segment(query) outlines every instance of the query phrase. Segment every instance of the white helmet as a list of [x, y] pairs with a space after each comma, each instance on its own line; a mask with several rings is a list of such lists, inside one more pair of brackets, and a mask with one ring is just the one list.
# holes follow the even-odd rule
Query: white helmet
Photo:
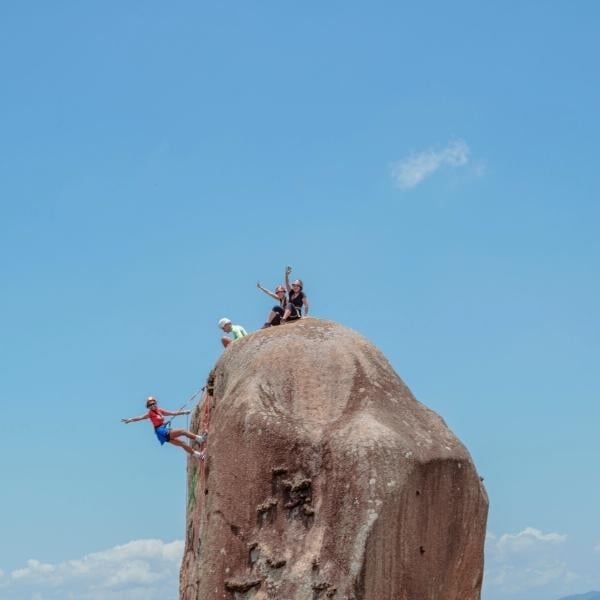
[[219, 320], [218, 325], [222, 330], [227, 324], [231, 324], [231, 320], [227, 318], [223, 318]]

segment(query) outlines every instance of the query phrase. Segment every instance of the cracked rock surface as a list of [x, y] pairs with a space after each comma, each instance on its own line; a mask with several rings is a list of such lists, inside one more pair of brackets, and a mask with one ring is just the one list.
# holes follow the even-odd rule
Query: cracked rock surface
[[260, 331], [238, 340], [225, 350], [210, 376], [210, 394], [192, 419], [192, 430], [200, 431], [208, 425], [207, 463], [189, 460], [186, 546], [180, 576], [180, 597], [184, 600], [327, 600], [479, 600], [482, 580], [484, 540], [488, 498], [468, 452], [439, 416], [417, 401], [383, 356], [373, 345], [356, 333], [333, 322], [310, 318]]

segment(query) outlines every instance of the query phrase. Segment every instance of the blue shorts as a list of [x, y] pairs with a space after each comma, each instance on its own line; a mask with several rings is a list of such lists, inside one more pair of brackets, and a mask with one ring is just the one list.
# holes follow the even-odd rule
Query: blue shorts
[[166, 442], [170, 441], [169, 427], [166, 425], [161, 425], [155, 428], [155, 432], [158, 439], [162, 446]]

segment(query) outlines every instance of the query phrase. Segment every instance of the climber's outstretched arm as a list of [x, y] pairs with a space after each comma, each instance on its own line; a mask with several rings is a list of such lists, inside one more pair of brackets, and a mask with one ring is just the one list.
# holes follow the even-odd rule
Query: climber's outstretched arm
[[191, 411], [189, 410], [174, 411], [170, 411], [163, 409], [161, 409], [162, 414], [168, 416], [174, 416], [187, 415], [191, 413]]
[[276, 300], [279, 300], [275, 293], [261, 286], [260, 282], [257, 282], [257, 288], [259, 289], [272, 298]]
[[127, 418], [121, 419], [122, 422], [126, 424], [143, 420], [150, 418], [149, 417], [147, 413], [146, 414], [131, 418]]

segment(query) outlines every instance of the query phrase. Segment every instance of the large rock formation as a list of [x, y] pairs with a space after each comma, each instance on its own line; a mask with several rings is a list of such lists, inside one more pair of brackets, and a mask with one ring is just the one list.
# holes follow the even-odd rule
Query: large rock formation
[[436, 414], [418, 402], [378, 350], [358, 334], [334, 323], [310, 318], [288, 325], [262, 330], [232, 344], [223, 353], [209, 379], [209, 393], [193, 420], [195, 430], [209, 422], [208, 458], [205, 464], [190, 461], [186, 546], [181, 572], [181, 597], [185, 600], [318, 600], [479, 600], [488, 499], [467, 450]]

